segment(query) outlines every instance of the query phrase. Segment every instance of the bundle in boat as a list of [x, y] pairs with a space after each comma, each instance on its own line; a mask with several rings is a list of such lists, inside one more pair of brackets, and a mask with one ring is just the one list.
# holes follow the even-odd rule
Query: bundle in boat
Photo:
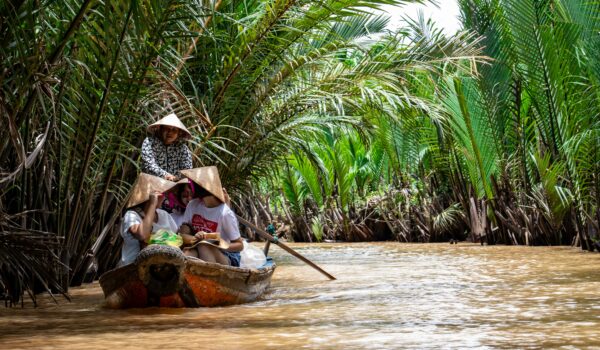
[[134, 263], [109, 271], [102, 275], [99, 280], [105, 296], [107, 306], [113, 308], [135, 308], [155, 306], [166, 307], [203, 307], [222, 306], [245, 303], [256, 300], [263, 294], [270, 284], [276, 266], [269, 258], [265, 265], [257, 269], [242, 268], [206, 262], [196, 258], [184, 256], [179, 248], [165, 245], [150, 245], [141, 251]]

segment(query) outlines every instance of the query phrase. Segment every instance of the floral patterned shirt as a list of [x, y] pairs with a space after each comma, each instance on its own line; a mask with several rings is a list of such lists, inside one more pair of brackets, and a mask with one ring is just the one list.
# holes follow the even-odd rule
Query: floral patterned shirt
[[141, 155], [142, 165], [142, 172], [161, 177], [162, 178], [168, 174], [175, 175], [181, 177], [180, 170], [188, 169], [192, 169], [192, 156], [190, 151], [186, 144], [179, 141], [170, 145], [166, 145], [158, 138], [154, 136], [149, 136], [144, 141], [142, 145], [142, 151]]

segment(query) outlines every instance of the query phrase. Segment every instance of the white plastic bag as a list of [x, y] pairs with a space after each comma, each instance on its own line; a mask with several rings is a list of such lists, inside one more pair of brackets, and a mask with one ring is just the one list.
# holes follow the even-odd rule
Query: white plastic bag
[[262, 266], [266, 263], [266, 257], [262, 250], [250, 244], [245, 240], [243, 240], [243, 249], [240, 253], [241, 256], [240, 267], [247, 268], [258, 268]]

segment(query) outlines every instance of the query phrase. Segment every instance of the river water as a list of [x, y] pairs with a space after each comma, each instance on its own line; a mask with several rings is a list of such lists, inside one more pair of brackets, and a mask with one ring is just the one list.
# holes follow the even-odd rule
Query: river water
[[278, 265], [268, 293], [259, 301], [245, 305], [206, 309], [159, 309], [108, 310], [102, 307], [103, 295], [97, 283], [70, 290], [73, 302], [59, 300], [59, 306], [42, 297], [38, 308], [0, 308], [0, 349], [298, 349], [530, 349], [551, 348], [574, 349], [600, 349], [600, 254], [594, 254], [567, 247], [522, 247], [434, 244], [369, 243], [351, 244], [291, 245], [298, 251], [338, 278], [332, 282], [275, 246], [270, 250]]

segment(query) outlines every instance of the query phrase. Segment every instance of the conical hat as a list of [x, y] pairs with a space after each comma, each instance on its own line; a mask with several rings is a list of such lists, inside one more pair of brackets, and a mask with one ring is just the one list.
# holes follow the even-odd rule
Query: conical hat
[[221, 237], [219, 232], [216, 232], [212, 233], [205, 233], [205, 239], [196, 243], [190, 247], [188, 248], [193, 248], [199, 245], [207, 245], [215, 247], [224, 250], [229, 248], [229, 243], [223, 239]]
[[206, 166], [208, 167], [203, 167], [191, 169], [181, 170], [181, 172], [184, 176], [188, 178], [205, 189], [224, 203], [225, 203], [225, 198], [217, 168], [214, 166]]
[[130, 197], [126, 207], [129, 208], [136, 206], [146, 201], [150, 198], [150, 194], [155, 191], [160, 192], [166, 192], [178, 184], [175, 183], [162, 178], [144, 173], [140, 173], [136, 182], [133, 188], [132, 188]]
[[147, 131], [152, 134], [155, 134], [160, 126], [162, 125], [175, 127], [183, 131], [185, 135], [183, 137], [187, 139], [191, 138], [191, 134], [185, 126], [179, 119], [175, 114], [172, 113], [152, 124], [147, 127]]

